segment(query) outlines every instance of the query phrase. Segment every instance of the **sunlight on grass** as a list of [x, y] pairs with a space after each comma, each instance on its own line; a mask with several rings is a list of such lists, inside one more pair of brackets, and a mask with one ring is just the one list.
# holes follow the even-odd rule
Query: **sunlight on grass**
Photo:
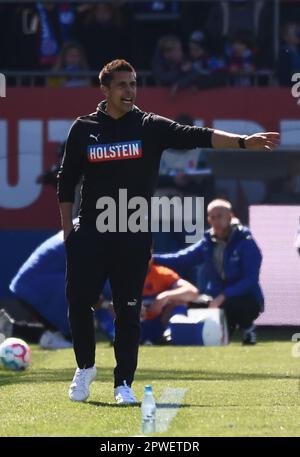
[[[275, 342], [267, 338], [255, 347], [243, 347], [237, 342], [225, 347], [181, 347], [165, 346], [140, 348], [139, 366], [133, 387], [138, 399], [142, 399], [144, 385], [150, 383], [158, 400], [166, 387], [187, 388], [182, 406], [164, 436], [299, 436], [300, 368], [298, 359], [291, 356], [292, 344], [288, 337]], [[97, 381], [91, 385], [91, 396], [86, 403], [72, 403], [68, 398], [68, 388], [74, 372], [75, 364], [73, 350], [43, 351], [32, 345], [33, 359], [31, 368], [24, 372], [14, 372], [0, 369], [0, 401], [1, 409], [0, 436], [126, 436], [140, 434], [140, 406], [128, 407], [117, 407], [114, 402], [113, 391], [113, 375], [114, 361], [113, 350], [105, 341], [97, 344]]]

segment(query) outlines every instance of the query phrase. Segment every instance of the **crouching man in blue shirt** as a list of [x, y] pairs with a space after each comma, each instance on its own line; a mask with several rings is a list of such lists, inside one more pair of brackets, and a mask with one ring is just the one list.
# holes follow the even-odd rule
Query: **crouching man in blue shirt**
[[180, 274], [185, 275], [191, 268], [202, 264], [205, 281], [205, 285], [200, 292], [211, 297], [209, 308], [223, 308], [226, 314], [230, 337], [238, 325], [243, 332], [243, 344], [256, 344], [256, 328], [253, 322], [264, 309], [264, 298], [259, 282], [259, 274], [262, 258], [261, 252], [247, 227], [242, 226], [233, 215], [230, 202], [222, 199], [215, 199], [207, 207], [208, 221], [211, 228], [205, 232], [203, 239], [187, 248], [174, 253], [154, 255], [155, 262], [172, 268]]

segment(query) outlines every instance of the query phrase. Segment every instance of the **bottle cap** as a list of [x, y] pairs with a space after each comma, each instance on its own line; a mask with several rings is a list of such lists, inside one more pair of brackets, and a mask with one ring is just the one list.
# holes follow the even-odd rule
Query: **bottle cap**
[[152, 393], [152, 387], [150, 385], [146, 385], [144, 389], [144, 392], [147, 393]]

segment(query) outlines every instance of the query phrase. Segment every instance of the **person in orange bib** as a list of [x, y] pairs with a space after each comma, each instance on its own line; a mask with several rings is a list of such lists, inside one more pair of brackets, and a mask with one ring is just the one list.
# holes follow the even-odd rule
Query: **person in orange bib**
[[170, 318], [173, 314], [186, 314], [187, 304], [190, 301], [196, 300], [199, 294], [198, 290], [194, 285], [183, 279], [175, 272], [169, 268], [157, 265], [150, 259], [148, 271], [144, 285], [141, 318], [141, 343], [150, 343], [155, 344], [164, 342], [163, 336]]

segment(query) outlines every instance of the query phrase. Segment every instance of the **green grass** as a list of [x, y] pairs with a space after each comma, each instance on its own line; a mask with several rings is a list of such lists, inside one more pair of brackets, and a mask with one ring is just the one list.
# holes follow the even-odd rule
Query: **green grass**
[[[140, 348], [138, 368], [134, 388], [137, 398], [142, 399], [144, 385], [151, 383], [157, 401], [167, 387], [188, 388], [181, 407], [166, 433], [156, 436], [299, 436], [300, 378], [299, 358], [293, 358], [291, 354], [291, 337], [293, 332], [275, 333], [272, 340], [270, 332], [261, 332], [259, 344], [255, 347], [242, 347], [238, 340], [225, 347], [196, 347], [148, 346]], [[72, 403], [68, 398], [68, 388], [74, 372], [74, 358], [72, 350], [45, 351], [32, 344], [32, 365], [26, 372], [14, 372], [0, 369], [0, 436], [129, 436], [141, 434], [140, 425], [140, 407], [119, 407], [114, 404], [113, 391], [113, 374], [114, 362], [113, 349], [105, 342], [98, 342], [97, 347], [98, 378], [91, 388], [91, 396], [86, 403]]]

